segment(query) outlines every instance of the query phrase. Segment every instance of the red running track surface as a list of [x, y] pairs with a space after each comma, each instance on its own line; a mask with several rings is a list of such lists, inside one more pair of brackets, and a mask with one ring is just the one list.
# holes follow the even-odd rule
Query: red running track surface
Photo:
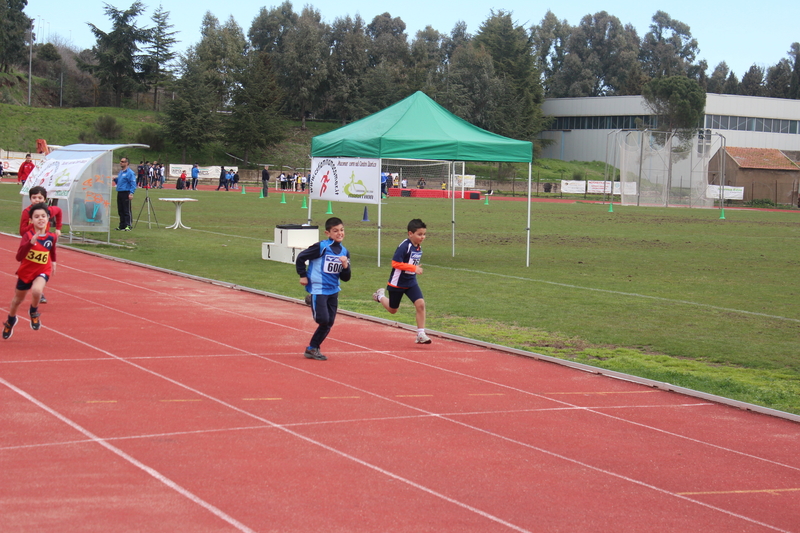
[[[62, 248], [58, 273], [47, 287], [48, 304], [41, 306], [43, 329], [34, 333], [21, 318], [12, 338], [0, 345], [0, 531], [506, 532], [726, 532], [800, 531], [800, 424], [437, 336], [429, 346], [416, 345], [411, 331], [341, 314], [323, 349], [329, 361], [306, 360], [301, 354], [315, 325], [306, 306], [114, 261]], [[8, 299], [13, 294], [15, 238], [0, 235], [0, 277]]]

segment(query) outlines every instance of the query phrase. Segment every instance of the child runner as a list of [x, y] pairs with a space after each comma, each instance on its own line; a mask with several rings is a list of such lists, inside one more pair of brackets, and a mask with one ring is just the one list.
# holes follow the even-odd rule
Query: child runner
[[[381, 304], [391, 314], [396, 314], [404, 293], [414, 303], [416, 314], [417, 334], [415, 342], [421, 344], [429, 344], [433, 341], [425, 334], [425, 326], [426, 310], [422, 292], [418, 284], [417, 274], [423, 274], [423, 269], [420, 263], [422, 255], [421, 244], [426, 239], [426, 225], [421, 219], [413, 219], [407, 224], [408, 238], [399, 245], [392, 259], [392, 268], [386, 289], [380, 288], [373, 295], [373, 299]], [[389, 297], [384, 295], [388, 289]]]
[[[60, 207], [53, 205], [48, 208], [50, 212], [50, 223], [54, 230], [53, 230], [58, 238], [61, 234], [63, 213]], [[47, 202], [47, 192], [45, 188], [41, 186], [34, 186], [29, 191], [29, 196], [31, 205]], [[29, 231], [34, 229], [30, 216], [29, 206], [22, 210], [21, 215], [19, 231], [20, 236], [24, 236]], [[43, 293], [39, 302], [43, 304], [48, 302]]]
[[[318, 325], [304, 354], [306, 358], [325, 361], [327, 357], [320, 352], [320, 346], [332, 329], [338, 308], [338, 294], [340, 290], [340, 280], [347, 282], [351, 279], [350, 256], [349, 251], [341, 244], [345, 235], [342, 219], [331, 217], [325, 222], [325, 235], [329, 238], [311, 246], [299, 254], [296, 260], [296, 270], [300, 278], [300, 284], [305, 286], [311, 297], [312, 316]], [[307, 271], [305, 262], [309, 263]]]
[[2, 338], [9, 339], [12, 335], [13, 329], [17, 321], [16, 313], [27, 292], [32, 289], [32, 298], [29, 312], [31, 328], [36, 331], [41, 327], [40, 315], [38, 311], [38, 307], [44, 287], [50, 276], [55, 273], [56, 261], [56, 246], [57, 236], [49, 230], [50, 213], [45, 203], [38, 203], [30, 206], [29, 213], [34, 228], [24, 234], [15, 258], [21, 263], [16, 273], [18, 277], [15, 293], [10, 305], [7, 321], [3, 325]]

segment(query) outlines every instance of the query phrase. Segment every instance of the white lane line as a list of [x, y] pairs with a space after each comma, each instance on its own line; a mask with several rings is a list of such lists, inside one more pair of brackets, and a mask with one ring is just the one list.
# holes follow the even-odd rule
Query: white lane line
[[92, 433], [67, 417], [56, 411], [4, 379], [0, 378], [1, 383], [27, 400], [87, 437], [92, 442], [97, 443], [131, 464], [142, 470], [157, 480], [236, 528], [240, 531], [254, 533], [252, 530], [211, 504], [200, 498], [154, 469], [137, 460], [128, 454]]
[[[447, 496], [424, 485], [420, 484], [345, 452], [304, 435], [217, 398], [196, 389], [159, 373], [125, 359], [91, 344], [54, 329], [50, 327], [49, 331], [55, 333], [76, 343], [97, 351], [153, 376], [157, 377], [184, 389], [265, 424], [297, 438], [326, 450], [381, 474], [406, 484], [421, 491], [518, 532], [523, 533], [532, 533], [532, 532], [466, 503]], [[117, 449], [83, 429], [84, 434], [113, 450]], [[137, 461], [136, 464], [150, 473], [157, 474], [156, 471]], [[41, 406], [61, 419], [68, 420], [37, 402]], [[10, 384], [6, 384], [15, 390], [20, 390]], [[0, 378], [0, 383], [8, 383]], [[174, 487], [178, 490], [179, 486], [173, 483]], [[130, 460], [135, 461], [132, 457], [126, 455]], [[162, 476], [164, 480], [169, 481], [166, 477]], [[125, 454], [120, 449], [119, 454]], [[251, 531], [247, 529], [242, 531]]]

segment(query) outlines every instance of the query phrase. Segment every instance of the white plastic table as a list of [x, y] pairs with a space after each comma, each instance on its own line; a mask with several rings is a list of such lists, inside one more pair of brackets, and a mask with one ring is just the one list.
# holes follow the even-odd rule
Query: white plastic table
[[186, 229], [192, 229], [182, 224], [181, 215], [182, 204], [185, 202], [195, 202], [199, 200], [192, 198], [159, 198], [160, 201], [165, 201], [174, 203], [176, 207], [176, 212], [175, 223], [172, 225], [167, 227], [166, 229], [176, 229], [179, 227]]

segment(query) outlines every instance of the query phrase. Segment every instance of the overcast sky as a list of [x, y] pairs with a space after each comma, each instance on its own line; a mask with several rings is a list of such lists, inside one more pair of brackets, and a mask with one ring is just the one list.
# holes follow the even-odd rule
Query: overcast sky
[[[474, 34], [494, 9], [512, 12], [515, 20], [526, 28], [539, 23], [549, 8], [560, 19], [576, 26], [584, 15], [604, 10], [636, 28], [640, 38], [648, 31], [653, 14], [660, 8], [673, 18], [689, 25], [693, 36], [699, 43], [699, 59], [705, 59], [709, 66], [709, 76], [718, 62], [725, 61], [740, 79], [753, 63], [769, 68], [785, 57], [793, 42], [800, 42], [800, 1], [794, 0], [762, 3], [757, 1], [732, 0], [723, 2], [672, 0], [660, 6], [648, 7], [646, 2], [608, 0], [604, 2], [576, 0], [562, 4], [551, 4], [520, 0], [497, 0], [501, 3], [445, 0], [438, 1], [406, 0], [399, 2], [361, 2], [353, 0], [316, 0], [309, 3], [318, 9], [328, 24], [338, 17], [360, 15], [368, 23], [377, 15], [387, 12], [405, 22], [410, 43], [417, 31], [429, 25], [440, 32], [449, 34], [458, 20], [466, 22], [469, 32]], [[104, 31], [110, 30], [111, 24], [103, 12], [105, 2], [101, 0], [82, 0], [76, 3], [59, 0], [29, 0], [25, 13], [36, 21], [39, 42], [46, 42], [57, 35], [64, 41], [80, 48], [89, 48], [96, 42], [86, 23], [91, 22]], [[176, 37], [181, 41], [175, 49], [180, 52], [198, 42], [200, 25], [204, 14], [209, 11], [224, 23], [231, 15], [246, 33], [262, 5], [268, 8], [282, 3], [277, 1], [268, 4], [255, 0], [214, 1], [210, 0], [161, 0], [161, 6], [170, 13], [170, 21], [179, 32]], [[159, 1], [145, 2], [146, 12], [138, 21], [140, 26], [151, 26], [150, 16], [159, 5]], [[134, 0], [109, 0], [109, 4], [121, 10], [127, 9]], [[306, 3], [293, 2], [294, 11], [300, 12]]]

